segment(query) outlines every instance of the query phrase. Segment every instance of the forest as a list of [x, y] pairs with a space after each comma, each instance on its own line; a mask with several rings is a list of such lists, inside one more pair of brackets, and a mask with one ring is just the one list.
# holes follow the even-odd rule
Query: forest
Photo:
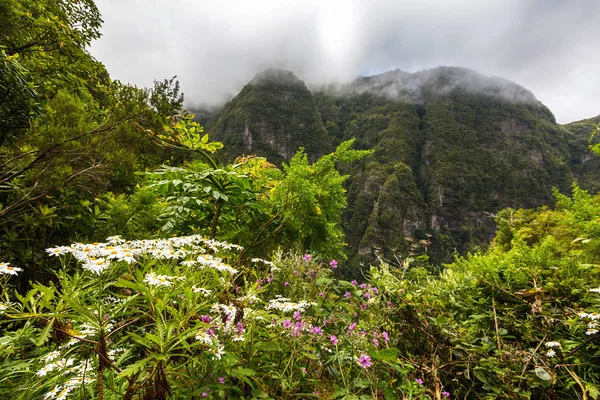
[[[0, 398], [29, 399], [387, 399], [597, 399], [600, 395], [600, 196], [594, 194], [600, 175], [580, 159], [599, 153], [594, 119], [559, 127], [546, 107], [510, 103], [463, 92], [451, 93], [450, 100], [427, 97], [423, 106], [410, 99], [385, 100], [369, 92], [345, 97], [324, 89], [311, 94], [301, 81], [287, 73], [277, 85], [263, 85], [270, 75], [260, 75], [215, 116], [203, 119], [186, 110], [178, 79], [159, 77], [151, 88], [140, 88], [111, 79], [109, 71], [87, 51], [101, 34], [102, 18], [93, 0], [4, 0], [0, 2], [0, 250]], [[480, 159], [464, 155], [474, 141], [488, 146], [490, 157]], [[518, 142], [522, 153], [495, 153], [492, 147]], [[507, 115], [515, 121], [504, 137], [494, 136]], [[493, 220], [478, 225], [476, 219], [488, 211]], [[283, 108], [280, 98], [290, 98], [292, 108]], [[297, 96], [285, 96], [291, 85]]]

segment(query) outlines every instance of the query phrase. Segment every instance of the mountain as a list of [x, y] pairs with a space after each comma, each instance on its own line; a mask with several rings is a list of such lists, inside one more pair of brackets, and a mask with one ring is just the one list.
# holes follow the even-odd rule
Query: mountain
[[242, 154], [256, 154], [265, 156], [272, 162], [279, 163], [292, 157], [299, 147], [304, 147], [312, 160], [332, 150], [330, 138], [324, 127], [312, 94], [305, 84], [291, 72], [282, 70], [270, 69], [259, 74], [241, 90], [239, 94], [225, 106], [210, 130], [213, 138], [225, 143], [223, 157], [230, 159]]
[[528, 90], [510, 81], [486, 76], [465, 68], [441, 67], [414, 73], [397, 70], [370, 77], [361, 77], [349, 83], [313, 88], [312, 92], [290, 71], [270, 70], [260, 74], [226, 105], [211, 129], [214, 138], [225, 142], [226, 158], [251, 153], [266, 156], [276, 163], [286, 160], [302, 145], [313, 159], [328, 152], [342, 141], [356, 137], [356, 147], [374, 150], [374, 156], [346, 168], [351, 175], [348, 186], [348, 206], [344, 218], [349, 257], [353, 263], [371, 262], [379, 257], [392, 260], [395, 255], [427, 253], [435, 263], [449, 261], [453, 252], [463, 253], [487, 245], [495, 232], [495, 212], [507, 207], [530, 208], [553, 203], [552, 187], [567, 193], [573, 181], [579, 180], [582, 187], [597, 190], [600, 176], [600, 163], [587, 147], [590, 121], [561, 126], [557, 124], [552, 113]]

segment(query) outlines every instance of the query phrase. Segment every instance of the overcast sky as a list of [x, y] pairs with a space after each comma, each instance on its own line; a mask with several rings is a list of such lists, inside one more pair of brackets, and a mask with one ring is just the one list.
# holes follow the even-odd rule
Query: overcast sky
[[290, 69], [309, 85], [349, 80], [359, 75], [370, 75], [397, 68], [411, 72], [443, 65], [468, 67], [487, 75], [499, 76], [513, 81], [533, 91], [537, 98], [549, 107], [561, 123], [587, 118], [600, 114], [600, 0], [249, 0], [95, 0], [104, 18], [103, 37], [92, 45], [91, 53], [106, 65], [112, 77], [141, 86], [151, 86], [154, 79], [164, 79], [177, 74], [188, 103], [218, 103], [237, 93], [257, 72], [270, 67]]

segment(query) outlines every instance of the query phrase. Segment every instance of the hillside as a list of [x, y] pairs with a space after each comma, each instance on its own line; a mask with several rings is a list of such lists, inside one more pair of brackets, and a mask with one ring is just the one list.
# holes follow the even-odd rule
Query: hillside
[[317, 157], [344, 140], [357, 138], [356, 147], [375, 150], [373, 157], [349, 167], [348, 206], [344, 218], [348, 247], [348, 255], [355, 264], [372, 261], [378, 257], [393, 260], [394, 255], [428, 253], [434, 262], [449, 261], [454, 250], [463, 254], [480, 246], [485, 247], [495, 231], [494, 214], [505, 207], [529, 208], [552, 203], [552, 187], [566, 192], [576, 178], [584, 188], [597, 189], [598, 163], [587, 147], [588, 130], [556, 124], [553, 114], [525, 88], [504, 79], [488, 77], [464, 68], [441, 67], [412, 74], [397, 70], [370, 77], [362, 77], [343, 85], [332, 85], [314, 89], [312, 95], [303, 83], [291, 73], [271, 70], [257, 76], [224, 108], [212, 130], [214, 137], [225, 142], [228, 157], [251, 153], [266, 156], [276, 162], [288, 159], [299, 146], [304, 146], [310, 156]]
[[325, 154], [331, 150], [330, 140], [322, 122], [311, 93], [303, 82], [290, 72], [279, 70], [267, 70], [257, 76], [243, 88], [235, 98], [225, 106], [211, 130], [214, 139], [221, 141], [225, 144], [223, 157], [230, 159], [242, 154], [256, 154], [268, 157], [270, 161], [278, 163], [284, 160], [289, 160], [299, 147], [304, 147], [312, 158]]

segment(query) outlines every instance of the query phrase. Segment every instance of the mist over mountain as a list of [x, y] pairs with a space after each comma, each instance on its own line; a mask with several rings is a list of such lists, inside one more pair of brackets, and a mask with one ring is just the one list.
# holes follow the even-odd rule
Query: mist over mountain
[[374, 150], [374, 155], [365, 160], [342, 168], [352, 176], [348, 184], [348, 206], [344, 218], [349, 258], [356, 264], [381, 258], [391, 260], [395, 255], [428, 254], [434, 262], [447, 262], [455, 251], [461, 254], [487, 245], [495, 232], [495, 212], [505, 208], [530, 208], [553, 203], [552, 191], [555, 187], [564, 192], [576, 181], [584, 188], [597, 190], [600, 173], [598, 158], [587, 149], [591, 120], [562, 126], [557, 124], [551, 111], [528, 90], [508, 80], [486, 76], [465, 68], [441, 67], [413, 73], [396, 70], [369, 77], [360, 77], [349, 83], [309, 88], [290, 71], [268, 70], [256, 76], [216, 115], [205, 122], [214, 139], [225, 142], [225, 160], [244, 154], [257, 154], [277, 163], [286, 161], [302, 146], [313, 160], [329, 151], [343, 141], [354, 137], [358, 148]]

